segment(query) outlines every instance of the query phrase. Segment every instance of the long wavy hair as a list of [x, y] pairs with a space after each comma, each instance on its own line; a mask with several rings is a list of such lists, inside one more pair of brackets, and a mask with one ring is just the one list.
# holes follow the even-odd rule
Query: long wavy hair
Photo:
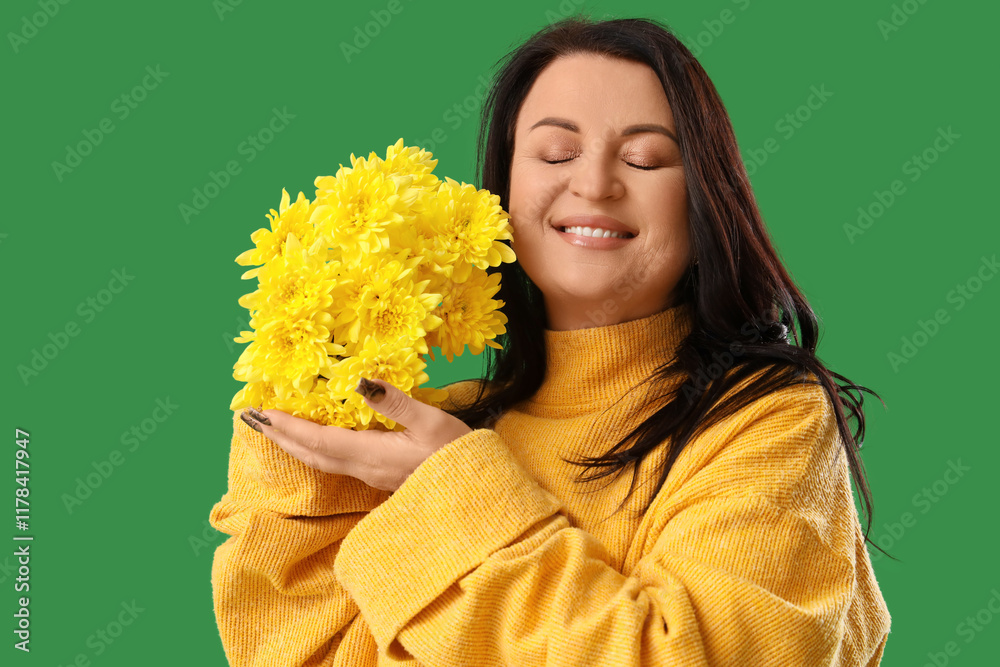
[[[692, 328], [671, 359], [666, 359], [648, 380], [656, 384], [683, 378], [650, 416], [602, 456], [569, 462], [593, 473], [579, 482], [620, 474], [633, 465], [632, 484], [618, 511], [632, 495], [641, 459], [668, 440], [671, 445], [645, 513], [683, 448], [703, 430], [771, 392], [795, 384], [822, 384], [833, 404], [841, 440], [868, 516], [867, 542], [874, 506], [859, 452], [865, 431], [862, 392], [879, 395], [826, 368], [816, 355], [819, 320], [777, 256], [760, 214], [726, 108], [703, 67], [665, 24], [645, 19], [594, 20], [574, 16], [546, 27], [501, 59], [482, 111], [477, 158], [482, 187], [500, 196], [502, 206], [508, 211], [515, 123], [521, 106], [539, 73], [557, 57], [578, 53], [592, 53], [647, 64], [658, 76], [674, 116], [687, 184], [689, 231], [694, 258], [676, 287], [677, 303], [690, 304]], [[517, 262], [490, 269], [501, 273], [500, 299], [512, 325], [497, 340], [503, 350], [487, 347], [485, 379], [472, 403], [451, 409], [452, 414], [474, 428], [486, 426], [509, 407], [534, 396], [546, 375], [546, 353], [543, 332], [547, 322], [542, 295]], [[730, 390], [759, 373], [759, 378], [738, 391]], [[854, 433], [847, 420], [856, 420]]]

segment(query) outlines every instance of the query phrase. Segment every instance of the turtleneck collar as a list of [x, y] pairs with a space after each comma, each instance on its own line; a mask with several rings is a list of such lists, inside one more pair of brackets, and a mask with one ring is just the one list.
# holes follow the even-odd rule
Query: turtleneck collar
[[543, 330], [547, 361], [545, 380], [530, 402], [538, 405], [587, 407], [596, 404], [607, 405], [642, 383], [657, 367], [671, 360], [678, 346], [689, 333], [691, 325], [691, 305], [683, 303], [645, 317], [617, 324], [565, 331]]

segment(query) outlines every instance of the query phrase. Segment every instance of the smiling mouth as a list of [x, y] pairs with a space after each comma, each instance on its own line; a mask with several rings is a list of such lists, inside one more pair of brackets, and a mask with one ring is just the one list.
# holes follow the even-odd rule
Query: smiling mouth
[[635, 234], [628, 232], [613, 232], [607, 229], [575, 226], [569, 227], [557, 227], [557, 230], [564, 233], [570, 233], [591, 238], [622, 238], [627, 239], [634, 238]]

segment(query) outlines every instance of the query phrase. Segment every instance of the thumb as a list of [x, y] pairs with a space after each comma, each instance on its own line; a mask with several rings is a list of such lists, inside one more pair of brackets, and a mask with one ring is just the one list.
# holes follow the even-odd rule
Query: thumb
[[384, 416], [402, 425], [406, 428], [419, 428], [420, 409], [424, 404], [408, 395], [393, 385], [380, 379], [372, 380], [362, 377], [358, 386], [355, 390], [364, 397], [365, 403], [372, 409]]

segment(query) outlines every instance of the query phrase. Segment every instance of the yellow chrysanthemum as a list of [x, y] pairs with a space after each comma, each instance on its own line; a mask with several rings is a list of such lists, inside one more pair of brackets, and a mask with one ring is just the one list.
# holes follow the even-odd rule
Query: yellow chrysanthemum
[[[272, 209], [268, 215], [272, 229], [260, 228], [251, 234], [251, 240], [257, 246], [240, 254], [235, 261], [242, 266], [264, 264], [283, 254], [285, 244], [289, 234], [294, 234], [299, 241], [307, 247], [317, 240], [317, 230], [313, 216], [317, 213], [318, 204], [305, 198], [303, 193], [299, 192], [296, 203], [289, 205], [289, 193], [283, 188], [278, 212]], [[242, 278], [247, 279], [257, 276], [259, 268], [249, 270], [243, 274]]]
[[434, 260], [438, 269], [446, 274], [456, 283], [461, 283], [468, 279], [472, 266], [482, 269], [499, 266], [500, 262], [512, 262], [516, 260], [515, 252], [502, 240], [513, 240], [508, 215], [501, 207], [498, 196], [464, 183], [459, 183], [446, 177], [434, 197], [434, 205], [427, 213], [436, 253]]
[[436, 188], [441, 180], [432, 172], [438, 161], [432, 158], [432, 154], [418, 147], [404, 147], [402, 137], [395, 144], [387, 147], [386, 156], [383, 162], [383, 169], [389, 174], [414, 176], [410, 186], [432, 189]]
[[290, 233], [283, 254], [274, 258], [258, 270], [259, 287], [255, 292], [241, 296], [238, 304], [248, 309], [254, 318], [261, 311], [269, 313], [271, 317], [282, 316], [294, 319], [310, 318], [312, 314], [327, 310], [333, 303], [332, 292], [336, 289], [339, 262], [327, 260], [324, 252], [312, 252], [302, 247], [295, 235]]
[[312, 392], [303, 397], [294, 397], [285, 401], [281, 409], [295, 416], [323, 425], [330, 425], [342, 428], [354, 429], [358, 425], [357, 416], [353, 408], [343, 400], [335, 398], [327, 388], [327, 379], [318, 378]]
[[353, 347], [358, 341], [361, 326], [360, 305], [362, 295], [371, 279], [369, 270], [360, 265], [348, 266], [342, 267], [337, 284], [332, 293], [336, 308], [331, 311], [334, 320], [331, 326], [334, 340], [338, 341], [347, 346], [346, 355], [353, 355]]
[[445, 400], [449, 398], [449, 391], [445, 389], [429, 387], [415, 387], [411, 392], [412, 397], [428, 405], [440, 408]]
[[392, 261], [382, 265], [373, 273], [370, 283], [360, 296], [361, 330], [381, 344], [412, 346], [418, 353], [428, 353], [424, 339], [428, 329], [433, 330], [441, 324], [442, 320], [431, 312], [442, 300], [441, 294], [425, 292], [427, 281], [415, 284], [407, 277], [414, 270], [397, 261]]
[[234, 378], [248, 382], [263, 381], [273, 383], [277, 397], [284, 399], [296, 391], [301, 396], [311, 391], [316, 377], [320, 374], [327, 375], [335, 360], [330, 357], [345, 352], [345, 347], [331, 342], [332, 338], [327, 325], [333, 320], [328, 314], [320, 313], [313, 319], [296, 319], [278, 318], [267, 322], [255, 332], [255, 338], [243, 352], [235, 366]]
[[498, 309], [505, 305], [503, 301], [490, 298], [499, 291], [500, 273], [488, 274], [477, 267], [472, 269], [468, 280], [463, 283], [453, 283], [445, 292], [444, 300], [435, 312], [443, 321], [442, 325], [427, 336], [428, 345], [438, 346], [450, 363], [454, 356], [461, 356], [466, 344], [474, 355], [481, 354], [485, 344], [497, 349], [503, 349], [493, 339], [506, 332], [507, 317]]
[[355, 390], [361, 377], [384, 380], [412, 397], [412, 390], [430, 379], [424, 371], [426, 365], [413, 348], [384, 346], [371, 336], [357, 350], [355, 355], [344, 359], [336, 364], [328, 385], [333, 396], [345, 399], [355, 411], [362, 425], [368, 427], [373, 420], [383, 425], [390, 430], [405, 430], [403, 426], [372, 410]]
[[369, 161], [359, 157], [351, 168], [341, 166], [335, 176], [318, 177], [315, 182], [317, 202], [326, 207], [317, 219], [318, 227], [331, 244], [339, 249], [347, 262], [358, 263], [372, 253], [378, 253], [389, 246], [389, 227], [403, 223], [413, 201], [412, 197], [404, 198], [399, 195], [396, 181], [382, 172], [379, 159]]
[[249, 344], [234, 366], [233, 377], [246, 383], [230, 402], [233, 410], [251, 406], [278, 409], [314, 422], [356, 429], [401, 430], [405, 428], [368, 407], [354, 390], [360, 377], [381, 378], [418, 400], [439, 408], [449, 396], [447, 390], [419, 386], [428, 381], [424, 356], [434, 344], [451, 361], [468, 346], [473, 355], [481, 353], [486, 345], [500, 347], [493, 339], [506, 332], [507, 319], [499, 310], [504, 301], [492, 299], [499, 289], [500, 274], [487, 275], [486, 268], [517, 260], [505, 241], [513, 240], [508, 214], [499, 206], [499, 197], [447, 177], [443, 183], [432, 172], [437, 163], [429, 151], [403, 145], [402, 139], [387, 148], [384, 160], [372, 152], [367, 159], [351, 156], [351, 166], [315, 180], [316, 198], [310, 203], [301, 192], [293, 205], [284, 189], [279, 211], [270, 210], [271, 229], [258, 229], [251, 237], [257, 247], [240, 254], [237, 263], [264, 265], [245, 272], [243, 278], [258, 277], [258, 289], [241, 297], [239, 303], [250, 311], [250, 329], [233, 340]]
[[[372, 256], [366, 265], [348, 266], [341, 271], [340, 283], [334, 293], [335, 302], [338, 306], [333, 327], [335, 339], [349, 346], [353, 344], [361, 342], [361, 329], [370, 320], [367, 311], [377, 305], [380, 297], [386, 294], [419, 294], [413, 283], [414, 271], [421, 261], [421, 257], [410, 257], [410, 251], [404, 248], [391, 253]], [[435, 302], [425, 295], [421, 301], [425, 310], [431, 310], [440, 300], [440, 293]], [[423, 317], [420, 321], [432, 327], [438, 323]]]
[[276, 407], [278, 399], [273, 387], [270, 383], [262, 382], [249, 382], [236, 394], [231, 402], [230, 409], [235, 411], [244, 409], [251, 406], [260, 409], [271, 409]]

